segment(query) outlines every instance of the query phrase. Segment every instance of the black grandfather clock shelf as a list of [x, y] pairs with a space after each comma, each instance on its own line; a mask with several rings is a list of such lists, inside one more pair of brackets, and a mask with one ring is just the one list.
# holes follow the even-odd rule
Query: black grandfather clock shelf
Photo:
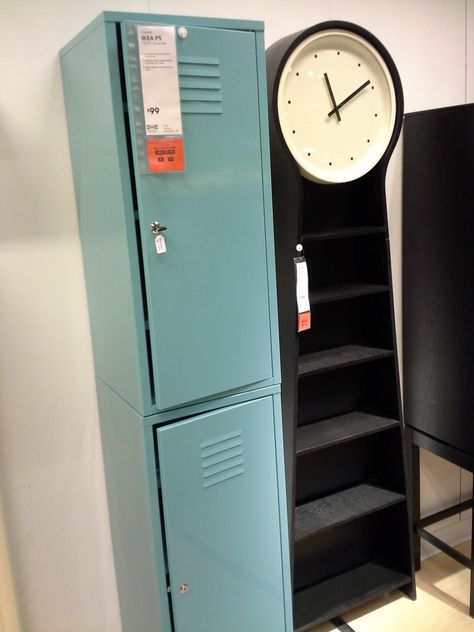
[[[400, 398], [385, 192], [386, 167], [400, 133], [403, 111], [402, 87], [395, 65], [382, 44], [366, 30], [347, 22], [326, 22], [280, 40], [267, 50], [268, 91], [279, 312], [283, 383], [282, 390], [293, 584], [295, 629], [300, 632], [397, 587], [415, 598], [409, 502], [406, 493], [406, 460]], [[303, 244], [308, 273], [312, 329], [297, 333], [295, 261], [297, 244]]]

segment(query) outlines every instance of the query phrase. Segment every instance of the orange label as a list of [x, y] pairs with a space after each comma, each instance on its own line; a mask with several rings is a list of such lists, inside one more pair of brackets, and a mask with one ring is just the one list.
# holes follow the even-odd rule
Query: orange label
[[310, 311], [298, 314], [298, 332], [304, 331], [310, 329], [311, 327], [311, 313]]
[[184, 151], [184, 142], [182, 137], [175, 138], [148, 140], [147, 145], [148, 161], [150, 173], [174, 172], [186, 170]]

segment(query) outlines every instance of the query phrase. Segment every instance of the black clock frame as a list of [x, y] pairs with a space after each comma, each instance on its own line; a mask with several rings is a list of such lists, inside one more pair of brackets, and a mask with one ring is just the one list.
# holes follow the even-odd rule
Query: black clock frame
[[390, 157], [397, 143], [403, 123], [404, 100], [401, 80], [396, 66], [389, 52], [380, 41], [370, 32], [356, 24], [344, 21], [326, 21], [283, 38], [271, 45], [266, 51], [267, 59], [267, 84], [270, 107], [270, 125], [274, 124], [281, 142], [292, 158], [291, 153], [285, 142], [279, 121], [278, 110], [278, 88], [283, 70], [289, 58], [298, 45], [315, 33], [330, 30], [342, 30], [352, 32], [364, 39], [375, 48], [384, 61], [391, 75], [394, 87], [396, 108], [394, 128], [386, 150], [380, 160], [378, 164], [383, 163], [386, 171]]
[[[395, 331], [385, 180], [388, 164], [399, 137], [403, 120], [403, 93], [399, 75], [391, 56], [378, 39], [362, 27], [345, 21], [326, 21], [279, 40], [267, 49], [267, 71], [272, 179], [282, 375], [282, 399], [292, 567], [293, 571], [295, 628], [299, 631], [398, 586], [414, 599], [415, 595], [411, 526], [411, 507], [407, 492], [407, 472]], [[380, 53], [393, 79], [396, 102], [395, 124], [389, 143], [377, 164], [362, 177], [345, 183], [319, 184], [302, 176], [281, 132], [277, 102], [279, 82], [288, 58], [299, 44], [316, 32], [338, 29], [353, 32], [365, 39]], [[298, 242], [304, 245], [311, 279], [316, 279], [316, 289], [311, 287], [313, 330], [298, 335], [294, 261]], [[337, 515], [336, 504], [352, 503], [352, 496], [365, 493], [364, 480], [381, 480], [381, 486], [400, 496], [394, 507], [386, 497], [377, 507], [372, 496], [357, 501], [358, 508], [352, 516]], [[358, 578], [358, 568], [364, 567], [364, 575], [371, 576], [371, 557], [391, 557], [366, 583]], [[345, 541], [354, 535], [359, 555]], [[321, 524], [311, 532], [311, 521]], [[362, 403], [362, 412], [357, 409], [356, 403]]]

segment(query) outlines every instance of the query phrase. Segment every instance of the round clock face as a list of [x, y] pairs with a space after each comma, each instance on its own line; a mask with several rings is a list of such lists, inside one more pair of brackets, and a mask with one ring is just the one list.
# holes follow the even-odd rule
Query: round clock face
[[303, 175], [316, 182], [335, 183], [351, 181], [365, 174], [377, 164], [388, 146], [394, 129], [396, 109], [395, 91], [390, 73], [383, 59], [373, 46], [357, 34], [342, 30], [320, 31], [307, 38], [292, 52], [283, 69], [278, 90], [278, 114], [283, 136]]

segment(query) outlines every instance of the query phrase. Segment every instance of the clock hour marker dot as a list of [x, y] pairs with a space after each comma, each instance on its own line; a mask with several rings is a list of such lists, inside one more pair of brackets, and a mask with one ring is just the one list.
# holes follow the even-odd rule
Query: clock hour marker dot
[[308, 152], [307, 155], [310, 156], [311, 156], [311, 152]]
[[358, 67], [361, 67], [361, 65], [362, 64], [358, 63]]
[[316, 54], [314, 54], [314, 58], [317, 58], [319, 56]]
[[298, 73], [297, 71], [296, 76], [299, 76], [299, 72]]
[[352, 161], [355, 159], [351, 156], [350, 159]]
[[377, 115], [379, 114], [375, 113], [375, 117], [379, 116]]
[[370, 139], [367, 139], [367, 143], [370, 143]]
[[374, 86], [372, 86], [371, 89], [374, 90]]
[[292, 133], [295, 134], [296, 130], [292, 130]]
[[332, 166], [332, 162], [329, 162], [329, 166]]
[[291, 100], [288, 100], [288, 104], [291, 104]]

